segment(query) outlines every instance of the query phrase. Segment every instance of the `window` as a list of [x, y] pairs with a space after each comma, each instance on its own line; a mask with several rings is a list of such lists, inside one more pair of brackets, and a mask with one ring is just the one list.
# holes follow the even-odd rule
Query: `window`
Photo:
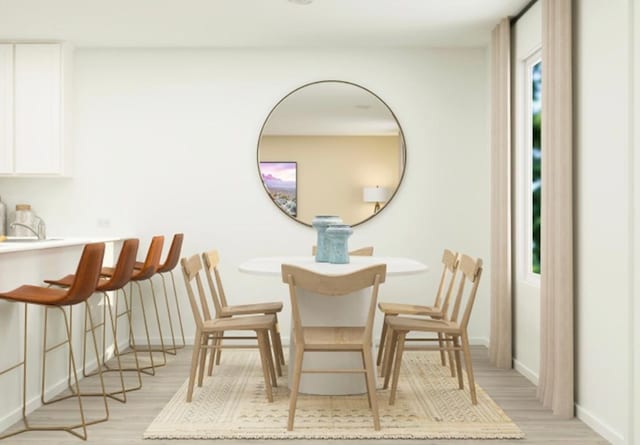
[[530, 214], [528, 219], [531, 223], [530, 230], [528, 230], [530, 246], [529, 251], [531, 255], [530, 272], [540, 274], [541, 213], [541, 129], [541, 113], [542, 99], [541, 95], [542, 65], [539, 55], [528, 60], [527, 71], [530, 100], [528, 110], [530, 135], [527, 142], [527, 147], [530, 152], [528, 156], [530, 160], [529, 207]]

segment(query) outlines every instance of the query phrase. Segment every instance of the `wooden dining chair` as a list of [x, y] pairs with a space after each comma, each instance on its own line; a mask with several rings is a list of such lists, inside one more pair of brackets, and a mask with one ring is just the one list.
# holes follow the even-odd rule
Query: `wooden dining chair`
[[[199, 255], [194, 255], [188, 258], [182, 258], [181, 265], [186, 287], [196, 326], [196, 328], [186, 401], [191, 402], [195, 382], [196, 372], [198, 372], [198, 387], [202, 387], [206, 354], [207, 350], [211, 349], [215, 351], [224, 348], [247, 348], [256, 347], [252, 345], [224, 345], [216, 340], [228, 331], [254, 331], [260, 355], [267, 397], [269, 402], [273, 402], [272, 386], [277, 386], [277, 381], [272, 359], [268, 335], [271, 330], [275, 328], [275, 315], [271, 314], [229, 318], [212, 319], [208, 307], [207, 299], [201, 277], [203, 266]], [[226, 337], [232, 339], [246, 339], [246, 337]], [[197, 291], [197, 298], [193, 288], [195, 284]]]
[[[474, 259], [466, 255], [462, 255], [460, 261], [460, 269], [463, 277], [460, 279], [450, 319], [436, 320], [419, 319], [410, 317], [390, 316], [387, 320], [388, 337], [386, 347], [389, 351], [383, 364], [385, 368], [385, 374], [384, 389], [388, 388], [389, 381], [393, 365], [393, 372], [389, 404], [393, 405], [395, 401], [400, 370], [407, 335], [411, 332], [426, 332], [446, 335], [444, 349], [455, 352], [455, 359], [459, 388], [464, 389], [460, 355], [460, 351], [463, 352], [472, 403], [477, 404], [476, 391], [467, 329], [483, 269], [481, 259]], [[467, 294], [465, 309], [460, 319], [459, 314], [465, 294]], [[444, 345], [440, 345], [436, 348], [441, 349]]]
[[[352, 256], [373, 256], [374, 251], [374, 247], [372, 246], [368, 246], [366, 247], [365, 247], [349, 251], [349, 255]], [[312, 249], [312, 255], [315, 256], [317, 252], [317, 246], [313, 244]]]
[[[375, 430], [380, 430], [380, 424], [375, 383], [375, 370], [372, 354], [372, 331], [379, 286], [386, 279], [386, 264], [376, 265], [346, 275], [328, 275], [320, 274], [292, 265], [282, 264], [282, 281], [288, 284], [291, 299], [295, 352], [295, 359], [292, 376], [293, 380], [291, 389], [287, 430], [293, 429], [299, 387], [302, 373], [365, 373], [369, 406], [372, 410]], [[347, 326], [337, 327], [315, 326], [303, 326], [299, 310], [297, 292], [301, 289], [326, 297], [343, 297], [371, 287], [370, 304], [366, 321], [364, 326]], [[304, 352], [361, 352], [363, 361], [363, 367], [354, 369], [303, 369]]]
[[[218, 319], [249, 315], [266, 314], [273, 314], [276, 321], [274, 328], [271, 333], [273, 348], [274, 358], [278, 375], [282, 376], [281, 366], [285, 364], [284, 355], [277, 317], [277, 313], [281, 312], [283, 308], [283, 302], [266, 302], [238, 305], [229, 305], [222, 282], [218, 266], [220, 261], [219, 255], [217, 249], [202, 253], [202, 259], [205, 265], [205, 272], [215, 311], [215, 318]], [[222, 349], [217, 349], [217, 353], [209, 360], [209, 366], [208, 375], [212, 374], [213, 363], [220, 364]], [[216, 342], [222, 343], [224, 336], [217, 338]]]
[[[378, 306], [380, 310], [384, 313], [384, 320], [381, 333], [377, 358], [377, 365], [381, 365], [383, 361], [384, 356], [387, 331], [387, 320], [389, 316], [403, 315], [423, 317], [428, 317], [434, 319], [444, 319], [448, 312], [451, 296], [459, 266], [459, 255], [452, 251], [444, 249], [441, 262], [443, 266], [441, 275], [435, 298], [433, 305], [429, 306], [387, 302], [380, 302]], [[437, 339], [439, 343], [441, 360], [442, 365], [446, 366], [444, 342], [444, 334], [438, 334]], [[449, 353], [449, 362], [452, 376], [455, 377], [455, 367], [452, 358], [453, 353]], [[432, 338], [411, 338], [406, 341], [432, 341]], [[383, 376], [384, 367], [380, 368]]]

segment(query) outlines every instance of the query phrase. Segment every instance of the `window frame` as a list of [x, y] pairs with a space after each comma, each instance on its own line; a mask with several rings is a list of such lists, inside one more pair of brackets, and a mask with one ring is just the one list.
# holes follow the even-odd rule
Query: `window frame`
[[516, 109], [514, 114], [516, 126], [516, 183], [518, 222], [516, 229], [516, 251], [519, 257], [517, 263], [519, 267], [516, 268], [517, 278], [535, 286], [540, 286], [540, 273], [533, 272], [533, 191], [532, 187], [533, 173], [533, 136], [532, 113], [533, 103], [532, 86], [532, 70], [534, 66], [542, 61], [542, 52], [539, 46], [521, 61], [521, 69], [517, 75], [516, 83], [520, 85], [516, 92]]

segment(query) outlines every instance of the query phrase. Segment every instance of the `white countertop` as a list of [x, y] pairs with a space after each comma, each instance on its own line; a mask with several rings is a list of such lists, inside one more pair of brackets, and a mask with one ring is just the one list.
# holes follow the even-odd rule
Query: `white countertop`
[[359, 256], [351, 256], [349, 264], [338, 264], [322, 263], [316, 262], [314, 256], [284, 256], [280, 257], [266, 257], [250, 259], [239, 266], [241, 272], [260, 275], [281, 275], [281, 264], [290, 264], [308, 269], [318, 273], [330, 275], [337, 275], [350, 273], [375, 264], [387, 264], [387, 275], [407, 275], [420, 273], [428, 271], [428, 266], [415, 260], [407, 258], [397, 257]]
[[53, 237], [44, 240], [22, 241], [18, 242], [12, 241], [6, 241], [0, 242], [0, 254], [47, 249], [58, 248], [82, 245], [95, 242], [109, 242], [121, 240], [124, 238], [114, 236], [112, 237], [63, 237], [59, 238]]

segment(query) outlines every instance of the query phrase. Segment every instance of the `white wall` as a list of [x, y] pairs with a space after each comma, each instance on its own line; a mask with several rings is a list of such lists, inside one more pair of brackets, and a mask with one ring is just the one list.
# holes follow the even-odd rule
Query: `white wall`
[[631, 64], [631, 3], [627, 0], [606, 1], [583, 0], [574, 3], [576, 15], [575, 78], [575, 162], [576, 170], [575, 187], [577, 195], [575, 225], [576, 293], [575, 308], [576, 350], [576, 395], [578, 416], [613, 443], [626, 444], [639, 443], [632, 438], [630, 411], [632, 397], [631, 370], [634, 350], [631, 345], [632, 321], [631, 303], [634, 297], [632, 285], [633, 241], [638, 225], [632, 226], [631, 111], [632, 88], [630, 72]]
[[[74, 176], [70, 180], [24, 179], [0, 179], [2, 195], [9, 203], [28, 202], [46, 219], [50, 235], [100, 234], [111, 233], [141, 237], [141, 250], [145, 252], [151, 235], [185, 232], [184, 256], [215, 248], [220, 250], [226, 291], [235, 303], [272, 299], [286, 299], [285, 287], [273, 278], [239, 274], [236, 266], [253, 256], [307, 254], [316, 237], [312, 229], [292, 222], [271, 203], [261, 185], [256, 166], [256, 147], [262, 122], [280, 98], [303, 83], [324, 79], [339, 79], [356, 82], [377, 93], [394, 111], [407, 136], [407, 171], [397, 196], [380, 216], [356, 229], [350, 245], [375, 245], [377, 254], [412, 257], [427, 263], [433, 270], [428, 274], [389, 280], [382, 291], [381, 299], [431, 303], [435, 291], [442, 249], [448, 247], [484, 258], [488, 265], [489, 237], [489, 169], [486, 58], [485, 49], [441, 50], [260, 51], [256, 50], [136, 50], [80, 49], [75, 53]], [[471, 337], [486, 343], [488, 336], [488, 279], [481, 286], [471, 323]], [[184, 311], [189, 311], [181, 277], [178, 283]], [[283, 333], [289, 333], [289, 312], [281, 316]], [[192, 322], [188, 322], [188, 336], [193, 334]]]

